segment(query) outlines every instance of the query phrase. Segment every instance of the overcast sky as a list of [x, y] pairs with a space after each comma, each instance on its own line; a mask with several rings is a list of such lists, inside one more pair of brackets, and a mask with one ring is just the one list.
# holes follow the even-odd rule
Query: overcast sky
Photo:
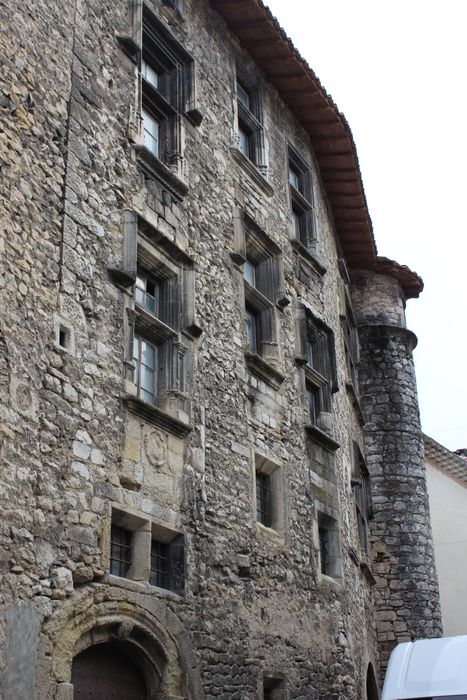
[[451, 450], [467, 446], [467, 297], [466, 293], [467, 223], [463, 204], [466, 199], [467, 137], [467, 54], [466, 27], [467, 1], [456, 0], [330, 0], [264, 0], [348, 120], [356, 143], [370, 213], [379, 254], [407, 265], [424, 279], [425, 289], [418, 300], [410, 300], [407, 305], [408, 327], [418, 335], [419, 344], [414, 354], [416, 365], [423, 431]]

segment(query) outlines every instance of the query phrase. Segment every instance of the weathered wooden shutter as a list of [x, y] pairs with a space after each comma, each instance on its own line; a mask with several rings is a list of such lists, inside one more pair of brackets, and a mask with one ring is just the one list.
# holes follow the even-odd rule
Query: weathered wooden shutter
[[246, 259], [246, 242], [244, 218], [244, 211], [239, 207], [235, 207], [233, 210], [233, 241], [231, 255], [232, 259], [238, 264], [243, 265]]
[[276, 297], [279, 284], [279, 273], [278, 256], [271, 256], [259, 263], [256, 267], [256, 288], [268, 299], [275, 304], [276, 301]]
[[163, 280], [160, 286], [160, 312], [159, 319], [176, 332], [180, 329], [180, 305], [179, 280], [177, 276], [174, 276], [167, 279]]
[[307, 334], [306, 311], [302, 306], [298, 306], [296, 313], [296, 361], [302, 364], [306, 364], [307, 360]]
[[310, 208], [304, 212], [301, 216], [301, 226], [303, 233], [303, 238], [302, 242], [308, 250], [314, 247], [316, 237], [315, 236], [315, 224], [314, 209]]
[[136, 213], [130, 210], [124, 210], [122, 217], [123, 249], [122, 270], [123, 274], [127, 279], [127, 286], [133, 284], [136, 279], [137, 267], [137, 247], [138, 225], [138, 217]]
[[302, 172], [300, 177], [301, 183], [301, 192], [304, 198], [313, 206], [313, 182], [311, 170], [306, 170]]
[[269, 308], [264, 310], [260, 314], [259, 320], [260, 328], [260, 341], [263, 342], [272, 343], [276, 342], [276, 332], [275, 311], [273, 306]]

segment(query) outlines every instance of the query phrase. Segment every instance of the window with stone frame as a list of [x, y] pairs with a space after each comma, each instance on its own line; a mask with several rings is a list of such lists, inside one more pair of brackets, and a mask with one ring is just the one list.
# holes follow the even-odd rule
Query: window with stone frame
[[353, 461], [351, 482], [354, 494], [358, 537], [361, 551], [365, 560], [369, 551], [369, 521], [373, 516], [370, 475], [362, 453], [357, 443], [353, 442]]
[[184, 539], [183, 535], [175, 535], [169, 534], [170, 539], [161, 540], [161, 534], [156, 532], [151, 541], [150, 560], [150, 572], [149, 583], [154, 586], [182, 594], [184, 589], [185, 563], [185, 558]]
[[[140, 116], [140, 130], [135, 126], [130, 128], [130, 137], [137, 142], [135, 146], [139, 160], [148, 175], [160, 180], [178, 195], [186, 195], [187, 185], [179, 178], [182, 174], [183, 116], [197, 126], [201, 123], [202, 116], [196, 106], [195, 91], [195, 73], [193, 59], [146, 4], [142, 3], [133, 12], [131, 34], [135, 37], [141, 37], [141, 47], [137, 46], [135, 39], [123, 36], [118, 36], [122, 46], [134, 58], [139, 55], [139, 97], [138, 112]], [[137, 134], [131, 133], [134, 127]]]
[[126, 390], [125, 398], [129, 407], [170, 432], [182, 434], [189, 430], [191, 360], [192, 340], [202, 332], [195, 320], [194, 293], [194, 270], [192, 261], [168, 239], [134, 212], [125, 211], [123, 218], [124, 252], [121, 270], [109, 270], [117, 283], [133, 291], [133, 303], [128, 303], [125, 321], [125, 368]]
[[316, 229], [314, 207], [312, 172], [310, 167], [290, 145], [288, 151], [288, 176], [291, 213], [291, 241], [298, 246], [299, 252], [314, 252], [316, 247]]
[[331, 394], [337, 390], [337, 378], [335, 358], [334, 336], [332, 330], [325, 325], [322, 321], [312, 315], [310, 311], [302, 306], [300, 306], [297, 313], [298, 347], [297, 362], [302, 368], [307, 420], [306, 424], [313, 427], [315, 426], [327, 432], [330, 428], [326, 421], [331, 413]]
[[346, 383], [349, 389], [350, 387], [358, 398], [359, 393], [358, 380], [359, 346], [358, 330], [356, 320], [353, 311], [349, 291], [350, 281], [345, 261], [341, 258], [339, 261], [339, 267], [341, 274], [341, 280], [339, 290], [339, 303], [341, 327], [344, 343], [344, 347], [346, 366]]
[[234, 237], [232, 258], [243, 269], [245, 307], [244, 307], [246, 351], [245, 356], [248, 368], [275, 388], [280, 384], [283, 378], [278, 369], [280, 364], [279, 346], [277, 338], [278, 330], [278, 313], [289, 302], [285, 294], [281, 250], [256, 223], [241, 210], [237, 209], [234, 214]]
[[284, 495], [282, 481], [282, 471], [281, 466], [264, 456], [259, 454], [255, 454], [254, 470], [255, 486], [255, 504], [256, 522], [282, 535], [284, 530]]
[[153, 586], [183, 595], [185, 572], [185, 554], [184, 535], [148, 520], [143, 516], [133, 514], [119, 508], [113, 508], [111, 519], [109, 573], [119, 577], [148, 583]]
[[338, 520], [323, 512], [318, 512], [318, 531], [319, 553], [319, 564], [320, 572], [326, 576], [339, 580], [342, 576], [342, 558], [340, 544], [340, 538]]
[[262, 107], [262, 101], [260, 91], [246, 71], [238, 65], [236, 84], [236, 105], [237, 119], [236, 128], [237, 146], [241, 153], [258, 168], [263, 175], [267, 175], [267, 167], [265, 153]]

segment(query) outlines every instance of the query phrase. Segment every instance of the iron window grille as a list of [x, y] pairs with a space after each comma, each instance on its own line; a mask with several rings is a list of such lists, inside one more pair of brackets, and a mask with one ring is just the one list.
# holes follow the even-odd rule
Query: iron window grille
[[110, 573], [120, 577], [127, 578], [131, 564], [132, 544], [132, 532], [122, 527], [112, 524], [111, 529]]
[[168, 545], [156, 540], [152, 540], [151, 547], [151, 562], [150, 583], [161, 588], [168, 588], [168, 576], [169, 566]]
[[267, 527], [272, 527], [272, 488], [270, 475], [256, 471], [256, 521]]
[[167, 542], [164, 542], [154, 538], [151, 543], [150, 576], [149, 580], [150, 584], [179, 594], [183, 593], [184, 588], [185, 568], [184, 539], [183, 535], [179, 535]]

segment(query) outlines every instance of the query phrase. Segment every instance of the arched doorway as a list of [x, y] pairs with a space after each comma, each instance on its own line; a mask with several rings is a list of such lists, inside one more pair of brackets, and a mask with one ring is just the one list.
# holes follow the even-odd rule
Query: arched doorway
[[74, 700], [88, 699], [111, 700], [147, 700], [147, 694], [146, 683], [142, 671], [129, 655], [119, 645], [109, 642], [88, 647], [74, 658], [72, 668], [72, 683], [74, 687]]
[[379, 700], [379, 695], [378, 688], [374, 671], [372, 663], [371, 662], [368, 666], [366, 684], [366, 696], [367, 700]]

